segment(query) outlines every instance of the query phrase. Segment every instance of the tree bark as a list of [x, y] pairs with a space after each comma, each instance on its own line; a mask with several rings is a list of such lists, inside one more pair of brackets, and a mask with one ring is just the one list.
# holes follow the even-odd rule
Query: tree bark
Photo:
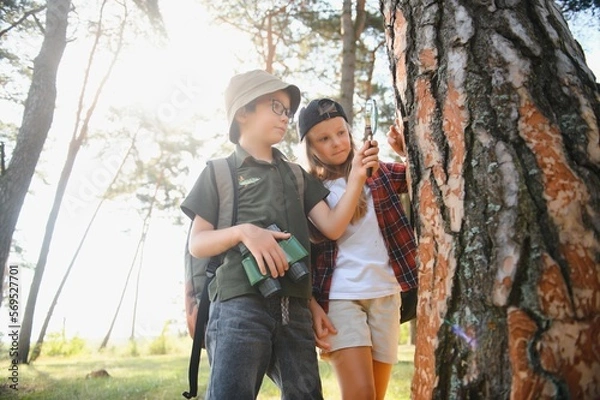
[[594, 399], [600, 398], [600, 144], [599, 140], [600, 92], [581, 51], [553, 2], [528, 2], [438, 1], [432, 0], [410, 1], [389, 0], [381, 2], [391, 71], [408, 152], [410, 182], [419, 250], [419, 300], [412, 398], [423, 399], [486, 398], [539, 399], [561, 398]]
[[[0, 282], [3, 282], [4, 271], [7, 265], [13, 234], [21, 209], [41, 152], [53, 120], [56, 95], [56, 80], [58, 68], [66, 45], [66, 30], [71, 1], [67, 0], [54, 0], [48, 2], [46, 13], [46, 27], [45, 36], [39, 54], [34, 60], [32, 81], [25, 104], [22, 122], [18, 135], [17, 140], [9, 165], [0, 177], [0, 245]], [[2, 300], [2, 289], [0, 284], [0, 304]]]

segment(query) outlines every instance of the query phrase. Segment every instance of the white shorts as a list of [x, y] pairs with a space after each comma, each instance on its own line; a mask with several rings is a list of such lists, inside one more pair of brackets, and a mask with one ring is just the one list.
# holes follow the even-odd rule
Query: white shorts
[[[367, 346], [372, 348], [373, 359], [381, 363], [394, 364], [398, 361], [397, 353], [400, 323], [399, 324], [401, 299], [400, 292], [392, 295], [374, 299], [360, 300], [330, 300], [328, 316], [337, 330], [337, 334], [329, 335], [327, 340], [331, 345], [331, 352], [346, 348]], [[326, 359], [328, 353], [321, 350], [321, 357]]]

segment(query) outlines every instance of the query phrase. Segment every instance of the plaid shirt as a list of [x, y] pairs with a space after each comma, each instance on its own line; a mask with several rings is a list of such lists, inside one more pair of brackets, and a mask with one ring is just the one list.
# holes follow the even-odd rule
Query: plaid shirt
[[[366, 182], [370, 189], [378, 222], [388, 253], [391, 266], [402, 291], [407, 291], [417, 286], [416, 245], [413, 231], [401, 205], [399, 193], [407, 192], [408, 187], [406, 179], [406, 165], [398, 163], [385, 163], [380, 161], [378, 170], [375, 176], [368, 178]], [[329, 294], [337, 255], [337, 246], [335, 241], [327, 241], [317, 244], [312, 244], [312, 270], [313, 294], [324, 310], [328, 311]]]

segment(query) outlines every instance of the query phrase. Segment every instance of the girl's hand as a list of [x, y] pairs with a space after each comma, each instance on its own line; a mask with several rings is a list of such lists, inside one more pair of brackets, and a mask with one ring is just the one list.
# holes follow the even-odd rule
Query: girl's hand
[[396, 118], [395, 125], [390, 126], [390, 128], [387, 134], [388, 142], [392, 148], [396, 153], [402, 157], [406, 157], [406, 149], [404, 137], [403, 126], [398, 118]]
[[349, 182], [352, 178], [350, 177], [359, 178], [364, 182], [367, 177], [367, 169], [371, 167], [373, 176], [379, 167], [378, 158], [379, 149], [377, 141], [371, 140], [369, 146], [369, 142], [365, 142], [359, 150], [355, 152], [355, 155], [352, 164], [352, 168], [350, 173]]
[[309, 303], [309, 308], [311, 312], [313, 320], [313, 330], [315, 334], [315, 339], [317, 347], [326, 351], [330, 350], [330, 345], [326, 338], [332, 334], [337, 334], [337, 331], [324, 311], [313, 296]]

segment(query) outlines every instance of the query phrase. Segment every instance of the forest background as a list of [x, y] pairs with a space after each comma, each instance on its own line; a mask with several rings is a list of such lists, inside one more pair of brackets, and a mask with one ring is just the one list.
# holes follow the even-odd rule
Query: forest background
[[[86, 138], [75, 161], [53, 233], [45, 271], [38, 294], [31, 338], [35, 342], [67, 269], [73, 264], [46, 330], [89, 340], [118, 340], [157, 336], [167, 327], [172, 333], [185, 334], [183, 303], [183, 255], [187, 226], [178, 206], [209, 158], [226, 154], [231, 148], [226, 139], [223, 92], [231, 75], [254, 68], [266, 68], [301, 87], [304, 102], [318, 96], [343, 97], [340, 15], [345, 2], [323, 2], [319, 10], [310, 2], [301, 2], [294, 12], [305, 17], [268, 31], [267, 24], [281, 19], [262, 19], [262, 25], [244, 23], [243, 15], [267, 15], [279, 2], [260, 2], [265, 9], [242, 10], [243, 2], [221, 2], [221, 10], [229, 10], [230, 20], [203, 1], [185, 0], [159, 3], [160, 18], [152, 10], [124, 2], [75, 1], [67, 30], [68, 43], [59, 67], [57, 82], [58, 95], [53, 123], [19, 217], [8, 265], [18, 266], [22, 313], [28, 296], [57, 188], [74, 132], [78, 132], [78, 106], [93, 110]], [[377, 2], [365, 6], [373, 18], [361, 34], [353, 85], [354, 127], [360, 138], [362, 126], [362, 106], [366, 97], [373, 96], [380, 104], [382, 116], [377, 136], [384, 149], [383, 158], [392, 159], [383, 135], [393, 118], [394, 99], [383, 35]], [[0, 58], [2, 93], [0, 100], [0, 138], [5, 145], [6, 163], [9, 162], [29, 85], [30, 62], [38, 53], [43, 37], [38, 30], [15, 29], [0, 36], [2, 52], [18, 56]], [[569, 26], [586, 54], [587, 64], [598, 77], [600, 73], [600, 31], [597, 14], [583, 12], [569, 14]], [[88, 65], [101, 10], [106, 14], [101, 40], [90, 70]], [[0, 333], [5, 341], [5, 328], [9, 326], [7, 304], [4, 300], [0, 314]], [[291, 157], [295, 152], [294, 129], [282, 147]], [[124, 20], [122, 5], [128, 5], [128, 24], [119, 43], [119, 23]], [[88, 84], [86, 96], [80, 96], [84, 81]], [[90, 225], [85, 242], [79, 242]], [[6, 17], [0, 30], [8, 28]], [[95, 101], [96, 89], [103, 87]]]

